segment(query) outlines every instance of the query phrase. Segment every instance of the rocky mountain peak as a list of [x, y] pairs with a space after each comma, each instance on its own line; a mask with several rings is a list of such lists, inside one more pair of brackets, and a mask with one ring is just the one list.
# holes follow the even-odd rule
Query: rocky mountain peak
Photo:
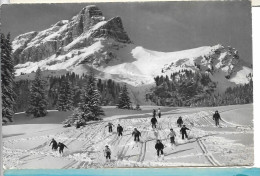
[[93, 5], [89, 5], [91, 6], [87, 6], [82, 9], [77, 16], [77, 22], [80, 28], [81, 27], [82, 27], [81, 32], [87, 31], [93, 26], [100, 22], [105, 20], [105, 18], [102, 13], [100, 9], [97, 7]]
[[127, 43], [131, 43], [131, 41], [124, 29], [122, 21], [120, 17], [113, 18], [106, 21], [101, 11], [98, 7], [94, 5], [90, 5], [85, 7], [75, 16], [70, 20], [62, 20], [56, 23], [49, 28], [42, 31], [36, 32], [30, 32], [16, 37], [13, 42], [15, 64], [22, 64], [28, 62], [36, 62], [47, 58], [53, 55], [65, 54], [71, 50], [79, 49], [91, 46], [95, 41], [95, 39], [102, 38], [112, 39], [116, 42], [125, 44]]

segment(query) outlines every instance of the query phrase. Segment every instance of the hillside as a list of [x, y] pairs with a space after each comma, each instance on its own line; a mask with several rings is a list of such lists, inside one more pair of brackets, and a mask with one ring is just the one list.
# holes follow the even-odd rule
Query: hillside
[[182, 51], [172, 52], [162, 52], [149, 50], [135, 44], [129, 37], [123, 26], [123, 23], [120, 17], [115, 17], [107, 20], [97, 6], [86, 6], [75, 16], [69, 20], [63, 20], [58, 22], [47, 29], [37, 32], [35, 31], [17, 36], [12, 43], [15, 63], [16, 76], [33, 72], [39, 67], [43, 70], [50, 70], [55, 71], [60, 70], [64, 70], [78, 74], [82, 74], [88, 72], [90, 66], [95, 68], [98, 78], [105, 79], [113, 79], [114, 81], [127, 83], [135, 87], [154, 84], [154, 77], [161, 75], [168, 75], [184, 70], [198, 71], [202, 73], [208, 73], [213, 82], [217, 82], [217, 92], [224, 92], [227, 87], [248, 83], [250, 78], [249, 75], [252, 74], [252, 69], [246, 66], [240, 58], [237, 50], [230, 46], [223, 46], [220, 44], [213, 46], [204, 46], [197, 48]]
[[[159, 124], [157, 129], [152, 129], [150, 122], [152, 109], [159, 107], [146, 106], [142, 106], [143, 111], [138, 111], [120, 110], [113, 107], [105, 107], [104, 110], [106, 114], [103, 121], [95, 122], [91, 122], [84, 128], [76, 129], [75, 127], [63, 128], [61, 123], [71, 112], [63, 112], [51, 111], [46, 117], [40, 118], [33, 118], [27, 117], [22, 113], [14, 115], [14, 123], [3, 127], [3, 161], [5, 169], [69, 169], [115, 167], [156, 167], [179, 166], [230, 166], [253, 165], [253, 123], [252, 104], [247, 105], [224, 106], [216, 108], [214, 107], [209, 108], [205, 107], [201, 108], [169, 108], [161, 107], [162, 111], [162, 118], [158, 119]], [[182, 116], [185, 124], [192, 130], [188, 132], [189, 139], [182, 140], [176, 123], [178, 116]], [[52, 138], [55, 138], [58, 142], [62, 142], [68, 146], [62, 157], [57, 152], [51, 151], [49, 144]], [[109, 121], [115, 125], [120, 124], [124, 127], [123, 136], [118, 137], [114, 129], [113, 133], [109, 133], [106, 126]], [[157, 159], [156, 152], [154, 148], [156, 139], [161, 139], [165, 146], [164, 151], [164, 159], [161, 158]], [[215, 127], [212, 115], [217, 108], [223, 120], [220, 122], [221, 128]], [[167, 136], [171, 127], [176, 131], [176, 146], [171, 146]], [[105, 145], [109, 145], [112, 151], [112, 155], [111, 162], [106, 162], [103, 152]], [[135, 143], [131, 134], [134, 128], [138, 128], [142, 134], [140, 143]]]

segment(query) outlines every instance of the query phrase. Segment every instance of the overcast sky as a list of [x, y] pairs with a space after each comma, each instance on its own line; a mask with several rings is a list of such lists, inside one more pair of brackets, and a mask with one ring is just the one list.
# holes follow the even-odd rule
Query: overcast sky
[[[251, 36], [252, 32], [251, 25], [251, 5], [249, 1], [223, 2], [157, 2], [135, 3], [90, 3], [97, 5], [101, 10], [107, 19], [117, 16], [122, 18], [124, 27], [132, 41], [137, 45], [141, 45], [145, 48], [153, 50], [170, 52], [209, 45], [215, 45], [219, 43], [226, 46], [231, 46], [237, 49], [241, 58], [251, 65], [252, 61], [252, 43]], [[84, 7], [91, 4], [81, 4], [65, 4], [17, 5], [4, 5], [1, 10], [2, 26], [2, 32], [6, 33], [11, 32], [12, 37], [26, 32], [43, 30], [60, 20], [70, 19], [80, 11]]]

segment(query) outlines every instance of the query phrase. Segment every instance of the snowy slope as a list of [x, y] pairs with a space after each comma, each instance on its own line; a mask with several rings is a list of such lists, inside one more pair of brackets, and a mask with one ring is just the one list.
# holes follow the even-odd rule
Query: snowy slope
[[115, 17], [106, 21], [101, 11], [95, 6], [87, 6], [77, 15], [70, 20], [64, 20], [57, 23], [44, 31], [38, 32], [32, 32], [18, 36], [14, 39], [13, 44], [15, 60], [17, 64], [15, 67], [17, 76], [23, 73], [30, 73], [34, 71], [39, 67], [43, 70], [58, 70], [63, 69], [81, 74], [88, 71], [90, 67], [94, 67], [97, 72], [97, 76], [104, 79], [110, 78], [120, 82], [125, 82], [134, 86], [146, 85], [154, 83], [154, 77], [158, 75], [167, 75], [184, 70], [199, 71], [205, 73], [209, 73], [212, 80], [218, 82], [218, 90], [223, 91], [230, 86], [248, 83], [252, 69], [245, 66], [239, 57], [237, 50], [229, 46], [225, 47], [219, 44], [214, 46], [206, 46], [182, 51], [172, 52], [164, 52], [152, 51], [136, 45], [130, 40], [124, 29], [120, 17]]
[[[89, 123], [85, 128], [75, 129], [75, 127], [63, 128], [61, 124], [56, 123], [70, 114], [67, 112], [50, 112], [45, 118], [31, 119], [22, 114], [15, 116], [16, 124], [3, 127], [3, 160], [4, 166], [8, 169], [61, 169], [109, 167], [145, 167], [188, 166], [232, 166], [251, 165], [253, 161], [254, 148], [253, 143], [253, 123], [252, 104], [248, 105], [223, 106], [218, 108], [223, 120], [220, 123], [223, 128], [216, 128], [212, 119], [212, 115], [216, 107], [200, 108], [172, 108], [166, 109], [162, 108], [162, 118], [158, 119], [159, 123], [156, 130], [151, 128], [150, 120], [151, 112], [154, 107], [141, 107], [149, 111], [140, 111], [136, 114], [126, 110], [120, 114], [115, 112], [119, 110], [111, 106], [110, 108], [115, 113], [105, 117], [103, 121]], [[56, 152], [51, 151], [49, 144], [52, 138], [55, 138], [58, 142], [62, 142], [68, 146], [62, 157]], [[192, 130], [188, 132], [189, 140], [182, 140], [176, 122], [179, 116], [183, 117], [184, 123]], [[161, 139], [165, 146], [164, 151], [164, 160], [161, 158], [157, 159], [156, 154], [155, 145], [156, 139]], [[115, 126], [120, 123], [124, 129], [123, 136], [118, 137], [114, 126], [113, 133], [109, 133], [106, 126], [108, 122], [112, 122]], [[103, 151], [105, 145], [109, 145], [112, 151], [111, 162], [106, 162]], [[142, 133], [140, 143], [135, 143], [131, 134], [135, 127]], [[170, 128], [173, 128], [177, 135], [175, 140], [177, 145], [171, 146], [168, 136]], [[26, 120], [22, 120], [18, 121], [18, 117]], [[105, 113], [107, 112], [109, 108], [105, 108]]]

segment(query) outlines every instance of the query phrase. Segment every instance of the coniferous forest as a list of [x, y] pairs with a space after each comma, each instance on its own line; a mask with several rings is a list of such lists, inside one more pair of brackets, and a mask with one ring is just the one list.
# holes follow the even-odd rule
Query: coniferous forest
[[[170, 77], [166, 76], [158, 76], [154, 78], [156, 86], [151, 89], [149, 93], [146, 94], [146, 100], [150, 100], [158, 105], [165, 106], [219, 106], [239, 104], [244, 104], [253, 103], [253, 82], [251, 77], [250, 83], [227, 88], [225, 92], [221, 94], [216, 94], [216, 83], [210, 79], [209, 73], [192, 72], [187, 70], [183, 70], [177, 73], [172, 73]], [[249, 75], [250, 78], [252, 75]]]
[[[53, 76], [46, 78], [45, 77], [46, 81], [45, 92], [47, 96], [48, 105], [48, 109], [54, 109], [67, 110], [72, 109], [70, 106], [77, 107], [80, 102], [80, 96], [88, 79], [87, 75], [80, 76], [74, 73], [68, 73], [59, 77]], [[115, 82], [112, 79], [106, 80], [97, 79], [96, 85], [101, 95], [101, 105], [105, 106], [108, 105], [116, 105], [118, 100], [118, 96], [121, 89], [120, 84]], [[31, 80], [20, 80], [15, 83], [14, 90], [17, 96], [16, 100], [15, 111], [18, 112], [25, 111], [27, 110], [30, 97], [29, 98], [30, 91], [29, 91], [33, 81]], [[70, 101], [69, 105], [63, 105], [64, 101]]]

